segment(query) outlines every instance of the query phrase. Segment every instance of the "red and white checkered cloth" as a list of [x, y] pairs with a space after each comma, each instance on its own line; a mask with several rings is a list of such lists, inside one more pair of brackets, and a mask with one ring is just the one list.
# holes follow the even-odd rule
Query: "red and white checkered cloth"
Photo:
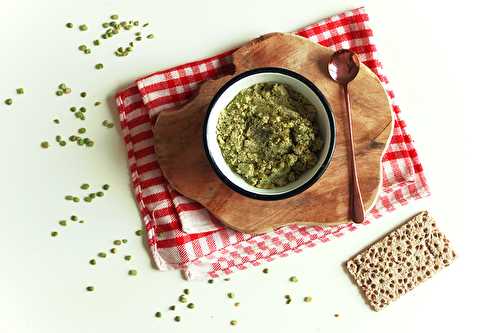
[[[226, 228], [218, 223], [204, 207], [174, 191], [162, 175], [154, 152], [152, 127], [159, 112], [173, 108], [188, 101], [195, 93], [201, 83], [227, 73], [231, 68], [231, 51], [219, 55], [161, 71], [140, 79], [133, 85], [117, 94], [117, 101], [123, 137], [128, 151], [128, 158], [134, 192], [146, 230], [147, 240], [154, 260], [160, 271], [169, 267], [182, 269], [188, 278], [209, 276], [215, 277], [260, 264], [342, 236], [346, 232], [351, 232], [363, 226], [350, 224], [332, 227], [324, 226], [287, 226], [265, 234], [253, 236]], [[383, 186], [379, 199], [369, 213], [366, 224], [386, 211], [390, 211], [412, 199], [417, 199], [430, 194], [410, 136], [405, 131], [406, 124], [401, 120], [399, 107], [394, 103], [394, 95], [387, 85], [387, 78], [383, 73], [364, 8], [358, 8], [323, 20], [300, 30], [295, 33], [334, 50], [342, 48], [350, 49], [359, 54], [361, 61], [377, 74], [390, 96], [395, 117], [395, 125], [391, 142], [383, 159]]]

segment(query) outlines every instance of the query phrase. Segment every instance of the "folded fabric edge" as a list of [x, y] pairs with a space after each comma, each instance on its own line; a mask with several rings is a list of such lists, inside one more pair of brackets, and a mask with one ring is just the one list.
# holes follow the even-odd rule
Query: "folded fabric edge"
[[[345, 230], [352, 232], [356, 231], [358, 226], [365, 226], [372, 223], [383, 216], [378, 211], [382, 209], [388, 213], [395, 211], [397, 205], [404, 206], [408, 204], [413, 200], [417, 200], [430, 195], [425, 189], [418, 191], [418, 185], [417, 188], [418, 194], [409, 189], [401, 193], [401, 197], [398, 198], [396, 202], [387, 206], [381, 202], [381, 207], [376, 206], [371, 209], [369, 219], [360, 225], [356, 225], [352, 223], [344, 225], [336, 231], [323, 237], [317, 238], [287, 249], [281, 252], [274, 252], [262, 257], [226, 268], [214, 269], [213, 259], [209, 258], [212, 255], [207, 255], [199, 258], [193, 262], [177, 265], [176, 268], [180, 268], [185, 279], [200, 279], [207, 276], [215, 278], [225, 275], [228, 275], [238, 270], [242, 270], [254, 266], [258, 266], [266, 262], [272, 261], [278, 257], [285, 257], [292, 252], [297, 253], [301, 252], [305, 248], [313, 247], [320, 243], [324, 243], [333, 239], [343, 236]], [[243, 248], [248, 241], [243, 241], [240, 244]]]
[[[189, 263], [175, 265], [172, 267], [180, 269], [183, 277], [188, 280], [200, 280], [207, 277], [213, 278], [217, 278], [231, 274], [237, 271], [244, 270], [250, 267], [255, 267], [274, 260], [279, 257], [286, 257], [292, 253], [299, 253], [307, 248], [311, 248], [321, 243], [324, 243], [343, 236], [345, 230], [352, 232], [358, 230], [358, 227], [369, 225], [379, 219], [382, 215], [376, 213], [378, 207], [373, 207], [368, 220], [361, 224], [356, 225], [352, 223], [344, 225], [337, 231], [320, 238], [313, 239], [293, 247], [286, 249], [281, 252], [275, 252], [271, 253], [267, 256], [262, 256], [256, 259], [245, 262], [225, 268], [214, 269], [213, 260], [208, 258], [210, 255], [203, 256]], [[420, 192], [418, 197], [414, 197], [410, 195], [410, 191], [408, 191], [404, 199], [398, 202], [400, 206], [406, 206], [409, 202], [431, 195], [426, 191]], [[395, 210], [394, 204], [388, 209], [384, 209], [388, 214]], [[242, 241], [241, 244], [244, 248], [246, 241]]]
[[[154, 227], [148, 228], [154, 221], [151, 217], [149, 212], [142, 199], [142, 188], [140, 184], [140, 180], [136, 170], [133, 167], [133, 163], [128, 163], [129, 171], [131, 179], [131, 189], [134, 194], [137, 207], [139, 211], [144, 228], [146, 228], [146, 239], [149, 247], [149, 251], [157, 268], [161, 271], [167, 270], [170, 267], [175, 268], [164, 260], [159, 253], [156, 243], [152, 241], [155, 231]], [[137, 89], [137, 86], [132, 85], [122, 90], [115, 95], [115, 99], [118, 109], [120, 123], [120, 127], [124, 135], [122, 135], [127, 153], [129, 153], [129, 143], [125, 140], [129, 133], [128, 132], [128, 127], [126, 121], [126, 113], [124, 101], [125, 95], [132, 90]]]

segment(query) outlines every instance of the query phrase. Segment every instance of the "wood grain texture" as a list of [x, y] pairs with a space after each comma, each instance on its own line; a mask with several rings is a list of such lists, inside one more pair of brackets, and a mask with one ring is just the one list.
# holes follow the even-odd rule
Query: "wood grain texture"
[[[291, 34], [274, 33], [260, 37], [237, 50], [234, 54], [235, 75], [253, 68], [272, 66], [285, 68], [298, 72], [316, 84], [326, 97], [332, 108], [337, 127], [337, 140], [332, 162], [322, 177], [312, 186], [304, 192], [291, 198], [275, 201], [261, 201], [245, 197], [233, 191], [222, 182], [211, 168], [202, 148], [202, 126], [208, 105], [219, 88], [233, 76], [231, 75], [204, 83], [196, 97], [188, 103], [176, 110], [167, 110], [159, 114], [154, 130], [156, 152], [163, 173], [174, 189], [186, 196], [199, 202], [226, 225], [237, 230], [249, 233], [261, 233], [277, 227], [292, 223], [325, 225], [341, 224], [350, 222], [349, 212], [350, 180], [347, 139], [346, 117], [341, 87], [332, 81], [327, 72], [327, 66], [332, 50]], [[374, 204], [381, 181], [381, 159], [392, 133], [393, 119], [388, 97], [377, 77], [363, 64], [359, 74], [349, 86], [353, 117], [353, 126], [358, 172], [364, 205], [367, 210]]]

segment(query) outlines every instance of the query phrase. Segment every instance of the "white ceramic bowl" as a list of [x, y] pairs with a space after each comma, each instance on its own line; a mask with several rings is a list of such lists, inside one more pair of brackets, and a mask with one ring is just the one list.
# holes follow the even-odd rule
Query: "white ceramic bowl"
[[[240, 74], [234, 77], [221, 87], [212, 100], [208, 108], [203, 130], [203, 140], [205, 152], [212, 167], [223, 182], [233, 190], [250, 198], [264, 200], [277, 200], [287, 198], [302, 192], [315, 183], [328, 167], [333, 155], [335, 143], [335, 124], [331, 108], [321, 91], [310, 81], [298, 73], [282, 68], [267, 67], [254, 69]], [[247, 183], [226, 164], [217, 141], [217, 125], [220, 114], [240, 91], [255, 84], [265, 82], [274, 82], [286, 84], [309, 100], [317, 110], [317, 121], [324, 144], [317, 163], [314, 167], [308, 170], [295, 181], [284, 186], [270, 189], [263, 189], [257, 188]]]

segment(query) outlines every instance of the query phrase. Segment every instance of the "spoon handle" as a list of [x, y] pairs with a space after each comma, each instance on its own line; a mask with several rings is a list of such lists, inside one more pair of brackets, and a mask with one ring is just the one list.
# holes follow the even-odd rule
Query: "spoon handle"
[[352, 220], [356, 223], [362, 223], [365, 219], [365, 215], [363, 203], [357, 173], [356, 160], [355, 153], [353, 136], [351, 111], [349, 94], [347, 84], [345, 84], [344, 87], [345, 105], [347, 114], [348, 124], [349, 137], [351, 170], [351, 210]]

